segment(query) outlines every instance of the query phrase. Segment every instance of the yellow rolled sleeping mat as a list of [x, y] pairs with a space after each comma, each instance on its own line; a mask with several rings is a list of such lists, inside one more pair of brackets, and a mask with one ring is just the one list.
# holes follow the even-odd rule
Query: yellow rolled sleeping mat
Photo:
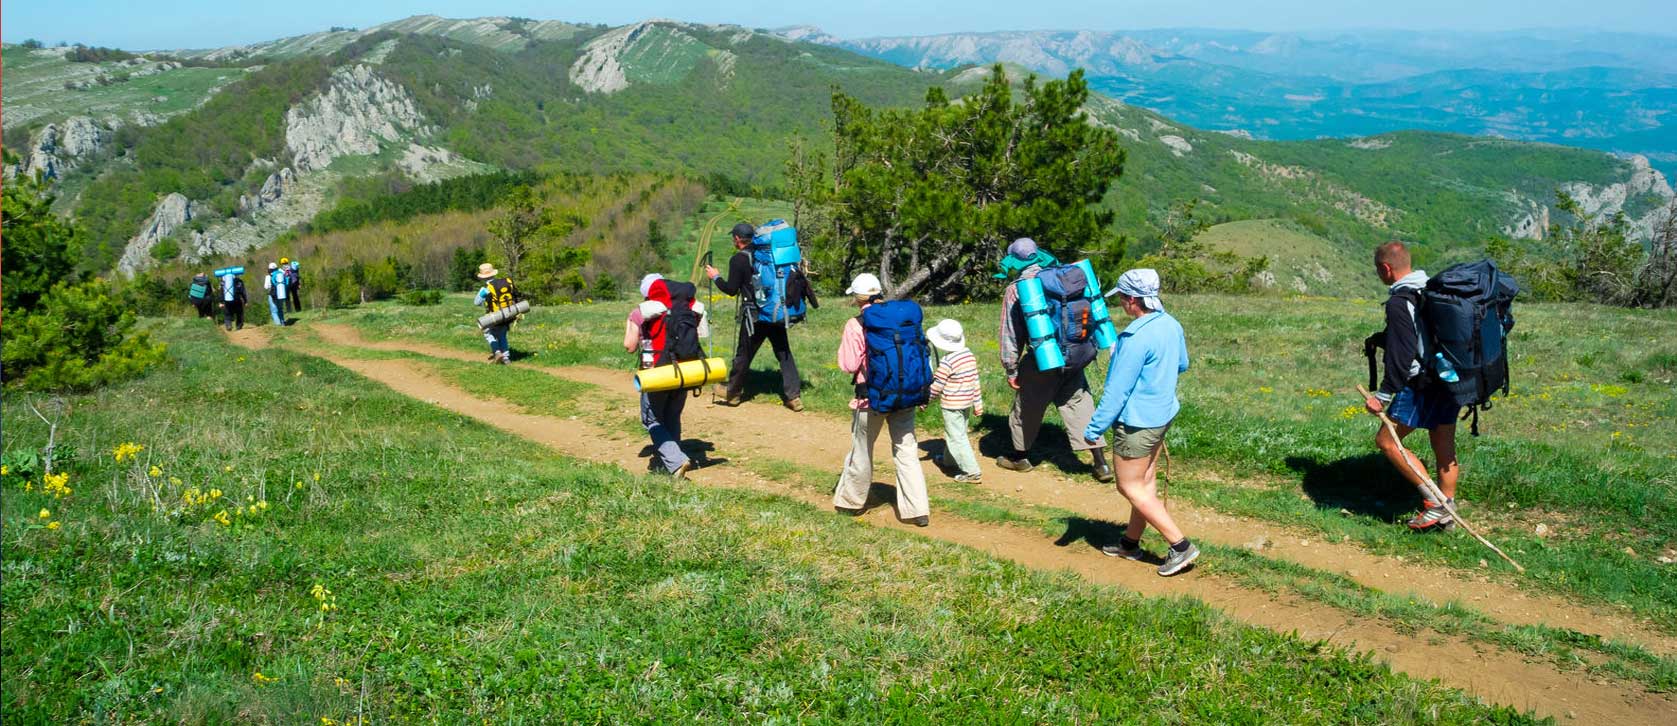
[[710, 358], [683, 362], [678, 364], [668, 364], [639, 370], [634, 377], [636, 389], [641, 392], [647, 393], [696, 388], [724, 381], [727, 376], [727, 365], [722, 358]]

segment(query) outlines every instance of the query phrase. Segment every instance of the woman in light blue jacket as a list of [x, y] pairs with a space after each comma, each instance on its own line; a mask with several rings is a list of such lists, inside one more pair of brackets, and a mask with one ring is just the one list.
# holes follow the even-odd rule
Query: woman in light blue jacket
[[1171, 545], [1158, 571], [1161, 576], [1174, 575], [1191, 565], [1200, 552], [1180, 530], [1157, 495], [1157, 462], [1166, 434], [1180, 408], [1176, 390], [1178, 376], [1190, 368], [1183, 327], [1165, 311], [1159, 298], [1160, 279], [1153, 269], [1136, 269], [1124, 273], [1108, 296], [1116, 296], [1133, 320], [1123, 331], [1113, 352], [1102, 399], [1083, 434], [1086, 441], [1096, 441], [1109, 429], [1116, 429], [1113, 450], [1118, 490], [1133, 505], [1126, 532], [1117, 543], [1101, 547], [1103, 554], [1135, 560], [1145, 557], [1139, 541], [1147, 525], [1152, 525]]

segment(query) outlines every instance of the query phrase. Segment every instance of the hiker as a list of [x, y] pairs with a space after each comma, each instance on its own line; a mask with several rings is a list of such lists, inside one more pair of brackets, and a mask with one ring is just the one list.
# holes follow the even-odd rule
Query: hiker
[[[1459, 474], [1455, 443], [1456, 424], [1460, 408], [1448, 392], [1435, 387], [1424, 363], [1428, 356], [1420, 315], [1423, 303], [1422, 293], [1429, 279], [1424, 270], [1413, 270], [1410, 253], [1402, 242], [1394, 241], [1377, 246], [1374, 257], [1376, 275], [1389, 287], [1389, 296], [1384, 306], [1385, 330], [1374, 337], [1383, 349], [1384, 376], [1377, 391], [1365, 400], [1366, 409], [1375, 415], [1385, 410], [1396, 426], [1396, 440], [1383, 424], [1377, 431], [1376, 444], [1408, 482], [1422, 488], [1421, 472], [1425, 472], [1424, 464], [1401, 446], [1401, 440], [1416, 429], [1427, 429], [1438, 471], [1437, 486], [1453, 507]], [[1417, 531], [1451, 528], [1455, 523], [1444, 503], [1423, 499], [1423, 510], [1407, 522], [1408, 527]]]
[[299, 263], [295, 260], [288, 260], [282, 259], [281, 264], [287, 290], [287, 294], [292, 310], [298, 312], [302, 310], [300, 291], [300, 282]]
[[[643, 277], [639, 286], [644, 301], [630, 310], [626, 324], [623, 343], [625, 351], [637, 354], [637, 367], [641, 369], [705, 358], [699, 340], [709, 334], [703, 303], [693, 301], [697, 289], [690, 283], [666, 281], [660, 274], [652, 273]], [[641, 421], [651, 438], [658, 462], [675, 478], [683, 478], [694, 466], [693, 460], [680, 449], [681, 419], [690, 389], [665, 390], [641, 394]]]
[[270, 261], [264, 283], [264, 288], [267, 292], [268, 300], [272, 321], [275, 325], [282, 326], [286, 324], [285, 314], [287, 295], [283, 274], [276, 263]]
[[1020, 238], [1009, 245], [1000, 263], [999, 279], [1018, 278], [1005, 287], [998, 340], [1002, 364], [1010, 387], [1016, 392], [1009, 416], [1012, 454], [997, 457], [996, 464], [1001, 468], [1021, 472], [1032, 471], [1029, 453], [1038, 435], [1047, 406], [1051, 403], [1058, 407], [1070, 448], [1074, 451], [1089, 450], [1095, 480], [1109, 483], [1113, 477], [1104, 455], [1105, 437], [1086, 442], [1081, 433], [1088, 425], [1096, 407], [1083, 369], [1097, 352], [1092, 342], [1087, 342], [1078, 360], [1068, 359], [1063, 367], [1050, 371], [1040, 370], [1034, 359], [1027, 356], [1030, 348], [1017, 282], [1034, 278], [1045, 269], [1057, 268], [1058, 261], [1029, 238]]
[[245, 307], [248, 300], [244, 282], [241, 276], [235, 273], [230, 272], [223, 275], [221, 279], [221, 306], [223, 313], [223, 323], [226, 330], [230, 331], [243, 329]]
[[[763, 273], [775, 274], [780, 267], [773, 263], [767, 243], [753, 243], [758, 231], [750, 223], [740, 222], [731, 231], [736, 254], [730, 258], [726, 278], [714, 266], [706, 265], [706, 274], [724, 294], [740, 298], [737, 315], [740, 325], [728, 381], [716, 391], [724, 405], [735, 406], [742, 402], [746, 381], [753, 359], [765, 340], [769, 342], [781, 371], [783, 405], [795, 412], [802, 412], [800, 376], [788, 342], [788, 323], [794, 321], [783, 315], [776, 315], [776, 310], [793, 309], [796, 319], [801, 319], [803, 303], [806, 299], [813, 303], [806, 284], [786, 286], [775, 292], [786, 297], [772, 300], [767, 299], [774, 288], [764, 286]], [[794, 282], [803, 280], [802, 273], [796, 272]], [[766, 301], [774, 310], [762, 309]], [[754, 289], [754, 280], [764, 289]]]
[[194, 276], [189, 285], [188, 295], [189, 301], [195, 309], [199, 318], [210, 318], [213, 322], [215, 317], [212, 296], [212, 281], [209, 272], [201, 272]]
[[[850, 404], [852, 411], [852, 445], [834, 491], [833, 503], [838, 512], [857, 517], [864, 512], [873, 483], [873, 446], [883, 428], [889, 429], [896, 474], [896, 502], [899, 519], [921, 527], [929, 526], [929, 503], [914, 430], [916, 409], [929, 401], [930, 363], [921, 326], [923, 321], [918, 305], [910, 301], [883, 302], [881, 283], [876, 276], [865, 272], [856, 277], [846, 292], [862, 312], [845, 323], [837, 353], [838, 368], [852, 376], [857, 392]], [[893, 330], [898, 333], [895, 344], [890, 346]]]
[[944, 423], [945, 455], [933, 460], [940, 465], [952, 465], [960, 471], [952, 478], [959, 482], [979, 482], [981, 473], [968, 436], [968, 414], [982, 417], [984, 412], [979, 371], [975, 357], [966, 344], [962, 325], [954, 319], [944, 319], [927, 331], [926, 335], [933, 348], [943, 352], [934, 374], [929, 396], [939, 399]]
[[[475, 304], [484, 307], [486, 312], [494, 312], [515, 304], [520, 295], [510, 279], [501, 277], [499, 272], [490, 262], [481, 264], [475, 277], [485, 284], [478, 292], [475, 299]], [[488, 363], [505, 365], [510, 363], [510, 349], [507, 338], [513, 320], [483, 329], [483, 335], [490, 348]]]
[[1153, 269], [1133, 269], [1123, 274], [1110, 294], [1118, 297], [1124, 312], [1134, 319], [1119, 335], [1109, 368], [1101, 402], [1081, 435], [1091, 446], [1109, 429], [1115, 428], [1113, 452], [1118, 491], [1132, 504], [1127, 529], [1116, 544], [1103, 545], [1100, 549], [1106, 555], [1139, 561], [1145, 554], [1139, 544], [1146, 527], [1151, 524], [1169, 543], [1167, 556], [1157, 571], [1160, 576], [1174, 576], [1196, 560], [1200, 551], [1181, 531], [1157, 494], [1157, 464], [1167, 432], [1180, 408], [1176, 392], [1178, 376], [1190, 367], [1183, 329], [1177, 320], [1164, 311], [1159, 295], [1161, 279]]

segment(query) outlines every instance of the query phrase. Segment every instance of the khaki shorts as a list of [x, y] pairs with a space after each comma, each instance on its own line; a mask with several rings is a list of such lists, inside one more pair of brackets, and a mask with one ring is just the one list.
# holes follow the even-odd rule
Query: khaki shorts
[[1137, 459], [1150, 457], [1161, 447], [1172, 424], [1168, 423], [1162, 426], [1149, 428], [1139, 428], [1120, 423], [1114, 429], [1115, 439], [1113, 449], [1117, 456], [1126, 459]]

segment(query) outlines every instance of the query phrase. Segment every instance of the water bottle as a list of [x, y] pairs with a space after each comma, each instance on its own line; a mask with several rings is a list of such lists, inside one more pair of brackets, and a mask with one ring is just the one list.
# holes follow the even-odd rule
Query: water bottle
[[1460, 380], [1458, 374], [1453, 366], [1440, 351], [1435, 354], [1435, 369], [1440, 380], [1449, 383], [1454, 383]]

